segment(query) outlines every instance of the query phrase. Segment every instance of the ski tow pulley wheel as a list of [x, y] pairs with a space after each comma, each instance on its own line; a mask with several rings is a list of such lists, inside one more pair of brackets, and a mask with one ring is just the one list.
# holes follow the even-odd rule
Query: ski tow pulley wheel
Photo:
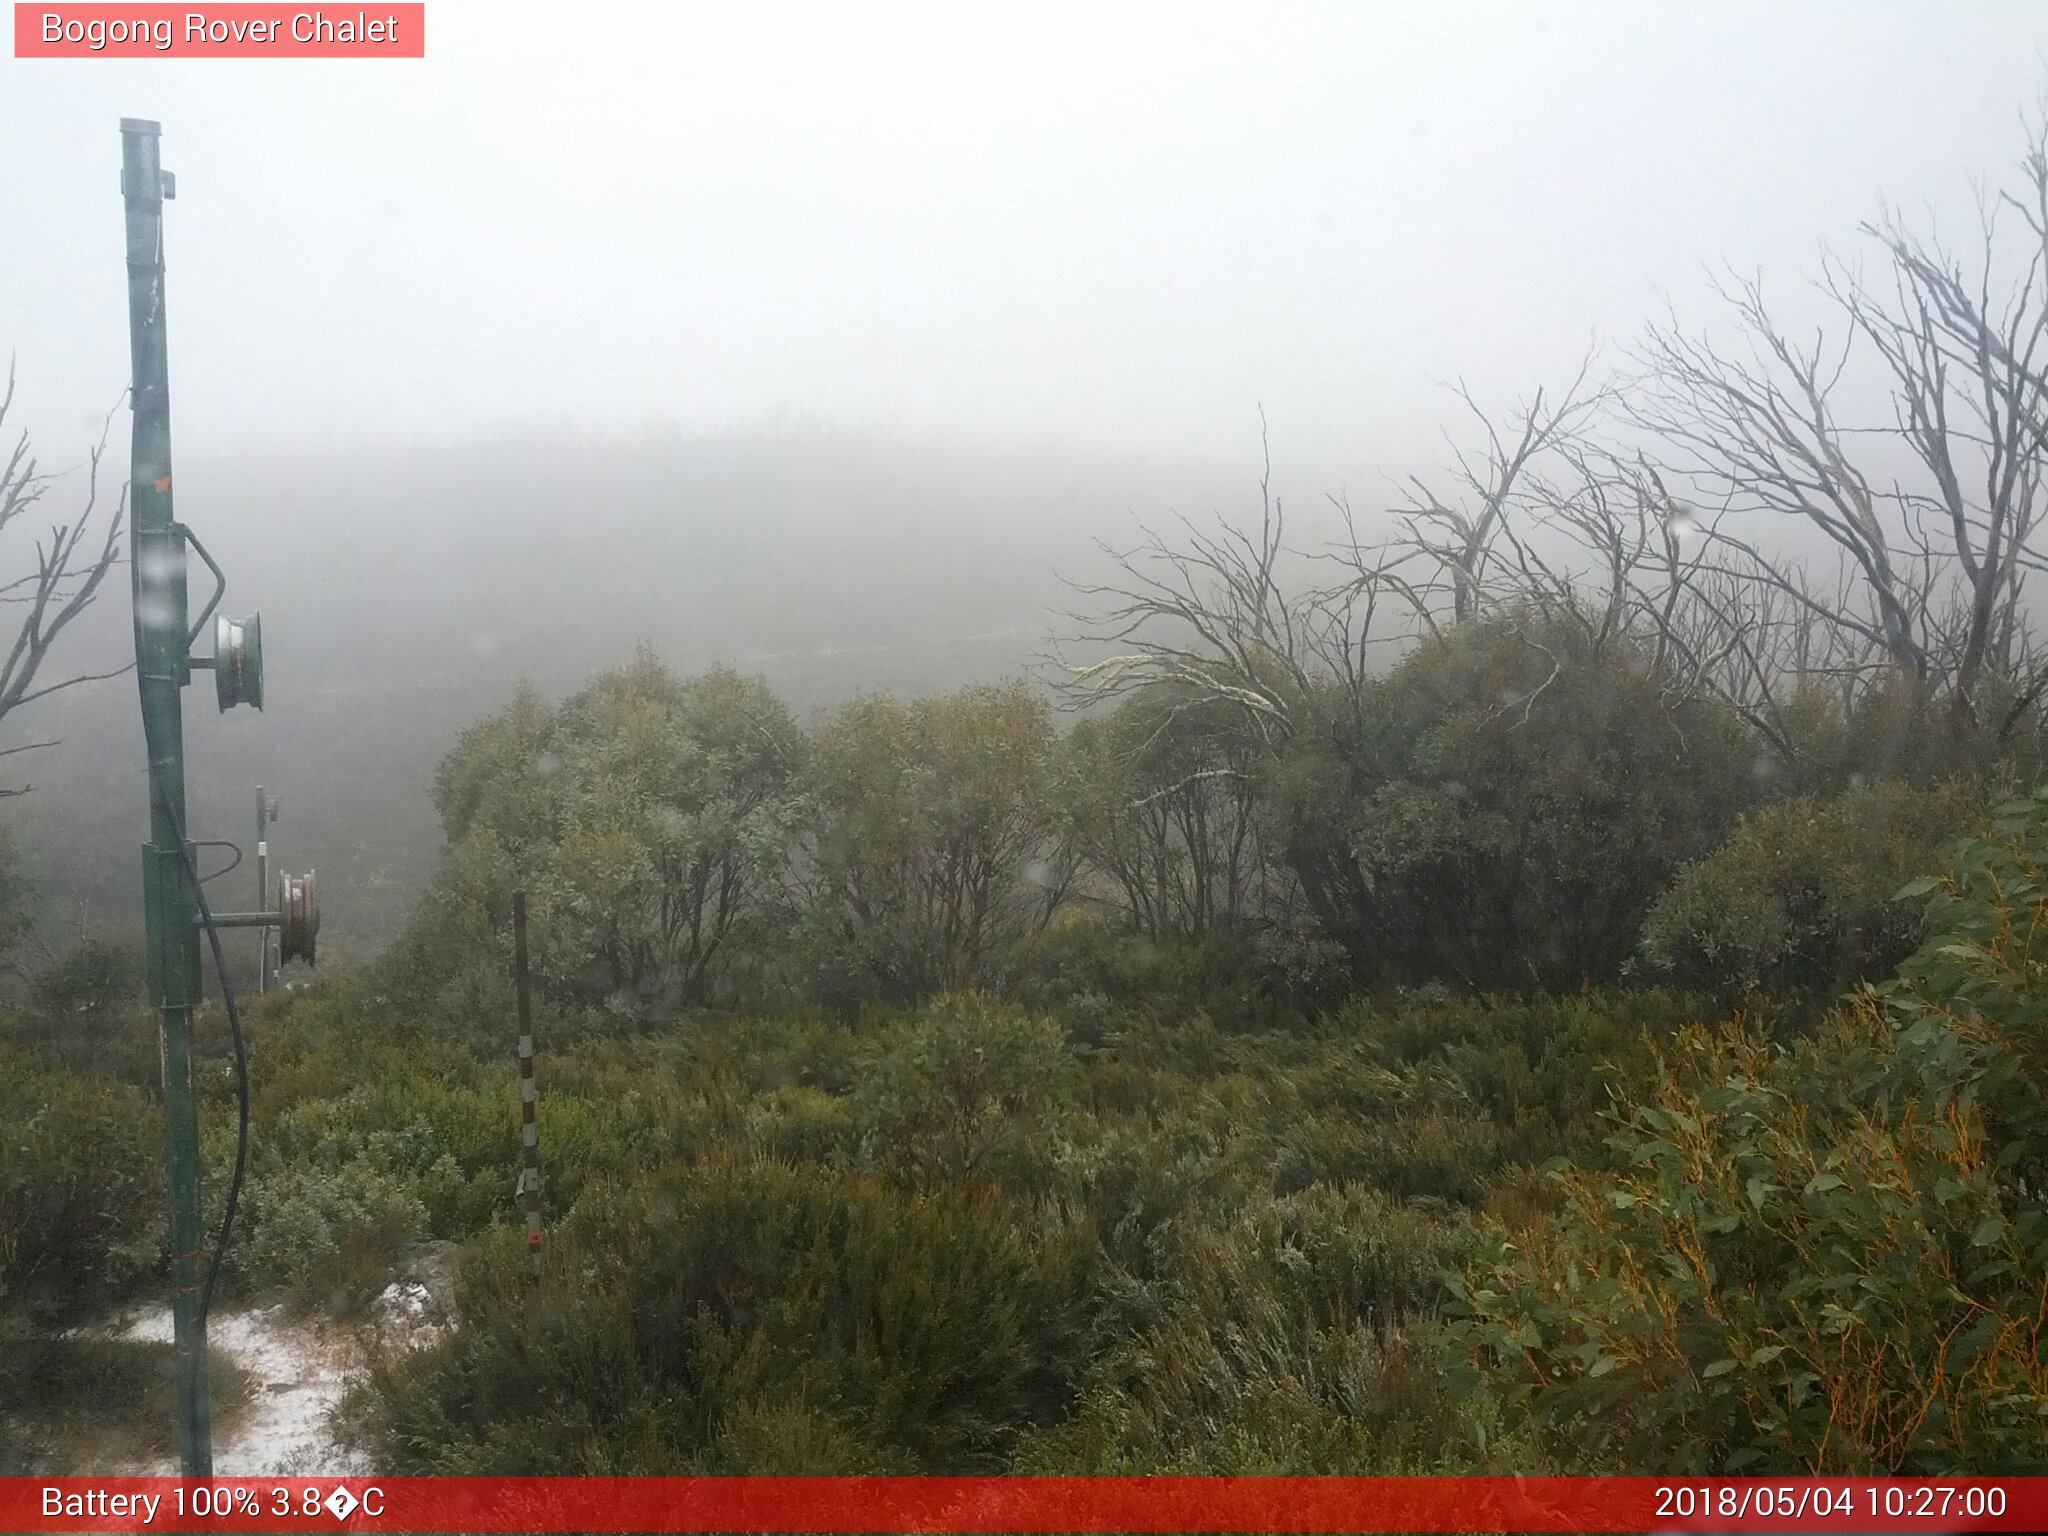
[[249, 704], [261, 711], [263, 704], [263, 664], [260, 614], [253, 614], [239, 621], [222, 615], [216, 617], [214, 670], [219, 708], [223, 712], [239, 704]]
[[300, 876], [285, 875], [280, 877], [280, 963], [301, 959], [310, 966], [315, 963], [315, 948], [320, 921], [315, 872], [310, 871]]

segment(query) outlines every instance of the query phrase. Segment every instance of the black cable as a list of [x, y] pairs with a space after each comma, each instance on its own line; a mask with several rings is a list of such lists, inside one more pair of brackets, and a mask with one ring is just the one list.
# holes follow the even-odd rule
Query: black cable
[[246, 1048], [219, 932], [206, 899], [191, 846], [186, 842], [175, 812], [165, 805], [181, 850], [180, 862], [200, 912], [201, 920], [208, 936], [228, 1020], [235, 1067], [238, 1121], [235, 1163], [215, 1247], [200, 1294], [198, 1314], [202, 1327], [209, 1311], [212, 1292], [231, 1236], [245, 1170], [250, 1116], [250, 1100]]
[[211, 840], [196, 840], [192, 845], [195, 849], [211, 847], [227, 848], [233, 851], [235, 858], [227, 865], [200, 878], [202, 883], [209, 883], [239, 867], [244, 860], [244, 850], [232, 840], [213, 839]]

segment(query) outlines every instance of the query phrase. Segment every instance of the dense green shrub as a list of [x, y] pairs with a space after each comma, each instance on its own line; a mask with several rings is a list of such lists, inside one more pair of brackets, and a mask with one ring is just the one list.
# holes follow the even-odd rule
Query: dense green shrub
[[1439, 1270], [1452, 1262], [1458, 1240], [1452, 1224], [1360, 1187], [1319, 1186], [1292, 1196], [1258, 1201], [1224, 1222], [1173, 1228], [1160, 1281], [1129, 1306], [1130, 1324], [1103, 1362], [1089, 1393], [1071, 1419], [1034, 1437], [1020, 1459], [1028, 1471], [1095, 1474], [1196, 1472], [1253, 1475], [1436, 1470], [1470, 1464], [1475, 1444], [1465, 1406], [1445, 1387], [1428, 1356], [1401, 1328], [1435, 1304]]
[[2034, 1223], [2048, 1182], [2048, 915], [2048, 786], [2030, 799], [2000, 807], [1986, 833], [1954, 848], [1945, 873], [1916, 880], [1904, 894], [1925, 897], [1930, 939], [1901, 966], [1897, 980], [1882, 989], [1885, 1012], [1899, 1032], [1898, 1061], [1874, 1064], [1864, 1074], [1895, 1112], [1907, 1097], [1923, 1091], [1950, 1093], [1962, 1108], [1982, 1113], [2003, 1190]]
[[1061, 1106], [1070, 1097], [1077, 1066], [1058, 1024], [972, 993], [946, 1000], [905, 1031], [899, 1031], [866, 1062], [854, 1095], [875, 1160], [916, 1180], [1044, 1182], [1034, 1173], [1050, 1156]]
[[1925, 791], [1888, 781], [1827, 799], [1799, 796], [1753, 812], [1724, 846], [1685, 868], [1651, 910], [1642, 928], [1641, 953], [1646, 966], [1683, 984], [1734, 995], [1756, 988], [1833, 997], [1856, 982], [1888, 973], [1926, 936], [1922, 905], [1893, 900], [1903, 883], [1938, 866], [1948, 844], [1965, 832], [1977, 811], [1974, 793], [1959, 785]]
[[29, 991], [32, 1006], [43, 1013], [96, 1023], [111, 1013], [133, 1007], [143, 988], [140, 960], [127, 946], [106, 939], [87, 938], [72, 947], [32, 980]]
[[1342, 944], [1365, 979], [1440, 980], [1481, 988], [1570, 985], [1617, 976], [1634, 948], [1643, 915], [1677, 869], [1722, 842], [1755, 792], [1754, 749], [1729, 711], [1702, 700], [1673, 703], [1650, 661], [1618, 644], [1595, 651], [1577, 631], [1513, 618], [1467, 624], [1417, 646], [1383, 679], [1369, 682], [1326, 734], [1291, 742], [1264, 774], [1269, 809], [1285, 832], [1276, 841], [1325, 937]]
[[0, 1016], [0, 1035], [19, 1044], [45, 1067], [153, 1089], [161, 1083], [161, 1068], [156, 1014], [144, 1003], [140, 960], [127, 946], [103, 939], [85, 939], [30, 978], [24, 1005]]
[[2048, 733], [2039, 698], [2031, 693], [2024, 672], [1983, 675], [1968, 711], [1958, 711], [1956, 697], [1890, 668], [1866, 680], [1846, 707], [1837, 680], [1813, 677], [1793, 686], [1779, 720], [1792, 754], [1772, 758], [1773, 779], [1790, 791], [1834, 796], [1871, 781], [1894, 780], [1929, 790], [1959, 780], [1980, 786], [1991, 797], [2037, 783], [2048, 768]]
[[911, 1001], [951, 988], [987, 985], [1011, 948], [1043, 928], [1073, 885], [1073, 856], [1055, 813], [1056, 738], [1049, 706], [1039, 692], [1021, 681], [902, 701], [885, 695], [859, 698], [821, 722], [812, 741], [806, 869], [802, 897], [814, 997], [834, 1006]]
[[1563, 1211], [1474, 1269], [1463, 1291], [1462, 1344], [1511, 1386], [1557, 1443], [1596, 1465], [1628, 1469], [1891, 1472], [1896, 1473], [2048, 1469], [2048, 1366], [2038, 1341], [2041, 1297], [2048, 1292], [2048, 1217], [2040, 1203], [2048, 1130], [2042, 1095], [2042, 1003], [2048, 984], [2048, 793], [2001, 813], [1991, 834], [1960, 847], [1951, 873], [1919, 882], [1933, 934], [1883, 989], [1858, 995], [1816, 1037], [1779, 1050], [1734, 1031], [1689, 1034], [1652, 1094], [1615, 1131], [1611, 1169], [1562, 1168]]
[[0, 1312], [13, 1312], [44, 1328], [85, 1320], [156, 1269], [163, 1256], [162, 1123], [156, 1107], [145, 1093], [130, 1086], [71, 1073], [38, 1070], [24, 1051], [0, 1041]]
[[1614, 1173], [1564, 1172], [1564, 1209], [1555, 1224], [1498, 1251], [1468, 1282], [1457, 1331], [1469, 1350], [1510, 1378], [1563, 1457], [1605, 1471], [1947, 1473], [2048, 1467], [2048, 1374], [2033, 1334], [2048, 1254], [2003, 1208], [1979, 1118], [1916, 1099], [1897, 1117], [1873, 1111], [1838, 1077], [1820, 1094], [1828, 1052], [1885, 1049], [1884, 1024], [1867, 1005], [1789, 1060], [1738, 1034], [1687, 1036], [1677, 1064], [1614, 1137]]
[[1212, 929], [1201, 939], [1148, 939], [1119, 921], [1076, 904], [1015, 949], [994, 990], [1034, 1008], [1056, 1010], [1073, 1030], [1090, 1036], [1118, 1014], [1142, 1011], [1165, 1017], [1204, 1016], [1229, 1029], [1258, 1030], [1289, 1026], [1341, 1002], [1352, 994], [1352, 983], [1342, 950], [1299, 928], [1283, 932], [1269, 927]]
[[[176, 1455], [169, 1385], [175, 1371], [171, 1342], [99, 1336], [84, 1331], [45, 1332], [0, 1315], [0, 1476], [76, 1475], [80, 1468], [167, 1461]], [[233, 1434], [255, 1383], [224, 1350], [209, 1350], [208, 1375], [215, 1435]]]
[[[358, 1310], [390, 1280], [392, 1267], [410, 1245], [428, 1238], [464, 1239], [515, 1211], [511, 1193], [519, 1164], [517, 1077], [510, 1047], [484, 1060], [442, 1033], [366, 1015], [361, 983], [342, 982], [298, 996], [262, 998], [247, 1011], [252, 1106], [249, 1158], [236, 1232], [221, 1270], [225, 1299], [279, 1289], [298, 1304], [343, 1312]], [[202, 1214], [208, 1232], [219, 1222], [235, 1147], [235, 1108], [225, 1052], [216, 1045], [201, 1074], [203, 1153], [210, 1175], [202, 1184]]]
[[0, 963], [12, 963], [33, 926], [35, 893], [33, 880], [13, 834], [4, 826], [0, 826]]
[[1090, 1357], [1086, 1230], [1048, 1214], [955, 1190], [902, 1191], [873, 1176], [741, 1156], [692, 1170], [659, 1169], [588, 1194], [552, 1252], [551, 1280], [538, 1304], [528, 1301], [521, 1266], [492, 1249], [465, 1274], [459, 1330], [434, 1350], [391, 1365], [379, 1379], [380, 1415], [403, 1470], [637, 1472], [725, 1468], [743, 1455], [780, 1457], [762, 1419], [808, 1421], [793, 1450], [800, 1466], [853, 1457], [833, 1470], [971, 1470], [999, 1465], [1004, 1448], [1026, 1427], [1058, 1417], [1073, 1387], [1069, 1374]]
[[292, 1300], [334, 1313], [355, 1312], [384, 1287], [405, 1247], [427, 1233], [425, 1205], [403, 1179], [366, 1158], [329, 1170], [288, 1167], [267, 1169], [247, 1183], [240, 1212], [248, 1224], [234, 1250], [237, 1273], [283, 1287]]
[[1453, 999], [1420, 995], [1392, 1008], [1357, 1005], [1330, 1021], [1332, 1031], [1353, 1034], [1380, 1061], [1429, 1088], [1429, 1101], [1441, 1110], [1457, 1109], [1479, 1124], [1475, 1147], [1491, 1148], [1491, 1160], [1477, 1164], [1479, 1182], [1490, 1186], [1496, 1169], [1509, 1162], [1535, 1166], [1563, 1153], [1597, 1150], [1604, 1111], [1653, 1075], [1656, 1042], [1706, 1014], [1706, 1000], [1670, 991], [1648, 990], [1557, 997]]

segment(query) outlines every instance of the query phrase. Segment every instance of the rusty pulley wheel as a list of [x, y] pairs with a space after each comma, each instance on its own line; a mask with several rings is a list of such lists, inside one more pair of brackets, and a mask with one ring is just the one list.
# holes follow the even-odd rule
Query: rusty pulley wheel
[[315, 963], [316, 943], [320, 920], [315, 872], [309, 871], [301, 876], [286, 875], [280, 876], [280, 964], [301, 959], [310, 966]]

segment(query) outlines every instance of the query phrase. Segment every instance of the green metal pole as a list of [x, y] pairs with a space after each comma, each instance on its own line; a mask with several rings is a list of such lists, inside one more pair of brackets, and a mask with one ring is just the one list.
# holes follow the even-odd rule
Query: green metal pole
[[198, 1121], [192, 1081], [192, 1011], [200, 996], [200, 937], [182, 862], [185, 806], [181, 689], [189, 679], [185, 535], [173, 518], [162, 225], [165, 182], [159, 159], [159, 124], [124, 118], [121, 123], [132, 366], [131, 555], [138, 676], [151, 782], [150, 840], [143, 853], [147, 985], [159, 1012], [170, 1196], [177, 1445], [181, 1472], [188, 1477], [211, 1476], [210, 1411], [201, 1284]]

